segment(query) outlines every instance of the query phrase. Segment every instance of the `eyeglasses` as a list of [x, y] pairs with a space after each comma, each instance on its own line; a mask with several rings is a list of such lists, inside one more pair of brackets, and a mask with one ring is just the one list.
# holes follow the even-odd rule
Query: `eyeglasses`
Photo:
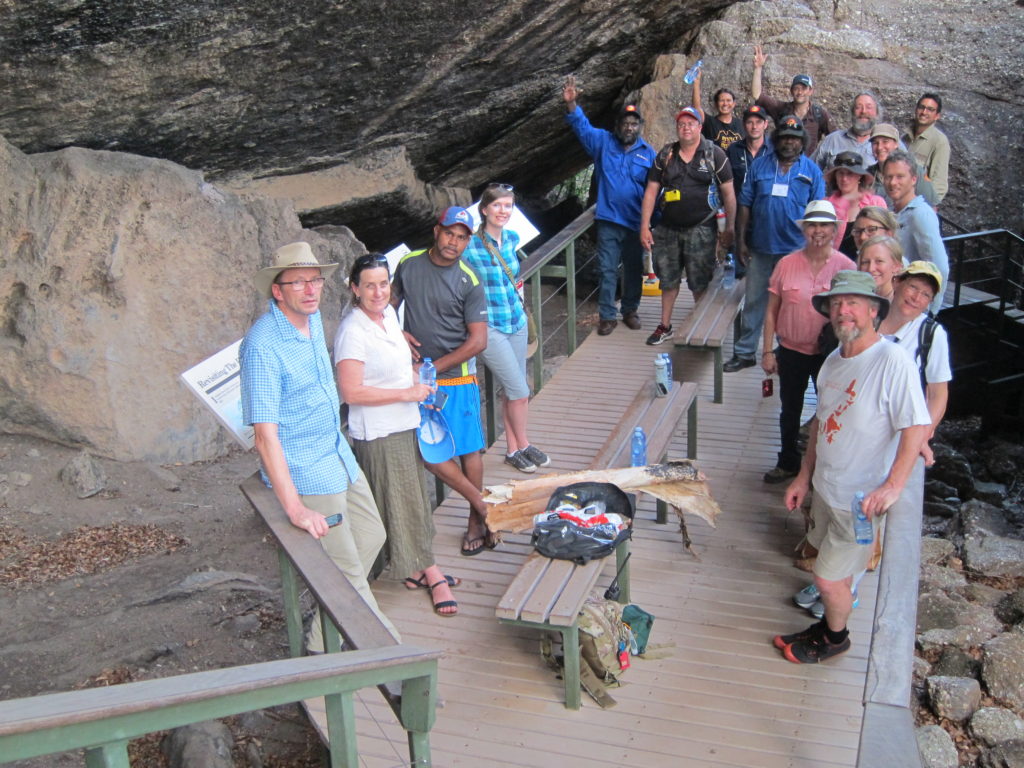
[[499, 189], [508, 192], [514, 192], [514, 186], [510, 184], [493, 182], [487, 185], [487, 189]]
[[934, 298], [934, 294], [929, 290], [920, 288], [913, 284], [904, 282], [902, 290], [911, 297], [919, 297], [930, 303]]
[[310, 285], [316, 290], [322, 289], [327, 278], [320, 276], [308, 280], [302, 279], [298, 279], [290, 281], [278, 281], [275, 283], [283, 288], [288, 287], [294, 292], [301, 292], [305, 290], [306, 285]]
[[871, 226], [861, 227], [854, 227], [851, 231], [854, 237], [864, 235], [873, 236], [877, 233], [886, 231], [885, 227], [876, 225]]
[[928, 105], [918, 105], [916, 109], [919, 111], [922, 111], [930, 113], [936, 113], [940, 110], [936, 107]]

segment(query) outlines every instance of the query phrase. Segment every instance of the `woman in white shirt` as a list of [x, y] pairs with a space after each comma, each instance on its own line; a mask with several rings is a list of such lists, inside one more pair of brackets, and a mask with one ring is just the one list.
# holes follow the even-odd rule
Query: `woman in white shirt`
[[431, 393], [428, 385], [420, 384], [413, 368], [411, 352], [391, 303], [390, 274], [386, 258], [374, 253], [355, 259], [348, 281], [353, 294], [354, 307], [343, 319], [335, 336], [334, 352], [339, 390], [343, 401], [349, 405], [348, 423], [354, 452], [372, 490], [387, 531], [388, 574], [394, 578], [403, 578], [407, 588], [428, 588], [435, 612], [442, 616], [456, 615], [458, 609], [450, 591], [461, 580], [443, 574], [435, 562], [432, 546], [435, 531], [418, 451], [416, 428], [420, 422], [419, 404]]
[[[952, 377], [947, 333], [941, 325], [928, 315], [929, 306], [942, 290], [942, 277], [938, 267], [931, 262], [918, 260], [910, 263], [894, 280], [895, 290], [889, 313], [879, 326], [879, 332], [908, 351], [921, 371], [926, 403], [932, 422], [928, 437], [929, 442], [945, 413], [948, 400], [948, 384]], [[921, 449], [926, 465], [931, 466], [935, 460], [927, 440]]]

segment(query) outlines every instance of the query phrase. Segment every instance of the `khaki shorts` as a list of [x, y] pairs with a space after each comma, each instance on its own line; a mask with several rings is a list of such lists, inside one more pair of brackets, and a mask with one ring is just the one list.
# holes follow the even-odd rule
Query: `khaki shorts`
[[[872, 554], [872, 545], [858, 545], [855, 539], [851, 510], [831, 507], [815, 492], [811, 506], [812, 528], [807, 535], [808, 542], [819, 550], [813, 569], [815, 575], [827, 581], [839, 581], [865, 570]], [[874, 517], [872, 522], [876, 539], [879, 534], [880, 518]]]

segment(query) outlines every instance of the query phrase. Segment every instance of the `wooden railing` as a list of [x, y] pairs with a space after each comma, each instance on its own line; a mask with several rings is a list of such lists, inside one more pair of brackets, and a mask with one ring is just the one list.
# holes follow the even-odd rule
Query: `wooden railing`
[[289, 659], [81, 691], [68, 692], [0, 702], [0, 763], [85, 748], [87, 768], [128, 768], [128, 740], [153, 732], [325, 695], [328, 705], [339, 714], [329, 724], [332, 736], [331, 766], [358, 767], [352, 695], [360, 688], [401, 681], [402, 722], [419, 744], [417, 765], [430, 765], [429, 732], [435, 718], [437, 660], [441, 653], [399, 645], [371, 650]]

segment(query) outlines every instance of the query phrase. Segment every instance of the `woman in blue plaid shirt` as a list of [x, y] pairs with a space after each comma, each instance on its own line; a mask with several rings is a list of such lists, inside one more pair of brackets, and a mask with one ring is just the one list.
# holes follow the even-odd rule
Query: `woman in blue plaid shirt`
[[475, 272], [483, 284], [487, 299], [489, 320], [487, 348], [479, 355], [502, 389], [502, 410], [507, 446], [505, 462], [523, 472], [532, 473], [540, 466], [547, 466], [551, 460], [543, 451], [531, 445], [527, 435], [528, 409], [530, 391], [526, 371], [528, 322], [523, 303], [517, 254], [519, 238], [516, 232], [505, 229], [515, 204], [513, 188], [509, 185], [493, 183], [487, 186], [481, 197], [479, 208], [481, 223], [462, 257]]

